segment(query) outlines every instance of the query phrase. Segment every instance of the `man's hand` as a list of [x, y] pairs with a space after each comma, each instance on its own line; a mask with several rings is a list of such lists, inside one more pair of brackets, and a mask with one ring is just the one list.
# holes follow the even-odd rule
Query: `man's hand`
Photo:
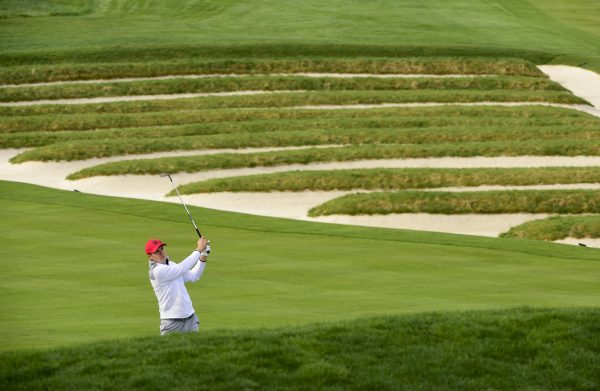
[[196, 250], [202, 253], [206, 248], [208, 243], [208, 241], [203, 237], [201, 237], [197, 242], [197, 246]]

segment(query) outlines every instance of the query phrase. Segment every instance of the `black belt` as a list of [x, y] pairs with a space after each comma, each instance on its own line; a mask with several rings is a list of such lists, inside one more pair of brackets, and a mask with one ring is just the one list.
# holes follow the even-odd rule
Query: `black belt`
[[162, 320], [180, 321], [185, 321], [191, 319], [193, 316], [194, 318], [195, 313], [192, 313], [191, 315], [185, 318], [166, 318]]

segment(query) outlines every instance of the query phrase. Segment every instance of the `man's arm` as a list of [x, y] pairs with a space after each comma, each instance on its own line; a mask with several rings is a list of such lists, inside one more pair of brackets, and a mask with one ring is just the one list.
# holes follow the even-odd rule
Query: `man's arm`
[[198, 240], [196, 250], [189, 255], [185, 260], [178, 264], [174, 264], [168, 267], [159, 267], [155, 269], [155, 279], [159, 282], [169, 281], [177, 278], [183, 275], [189, 271], [199, 260], [201, 258], [201, 254], [204, 250], [208, 244], [207, 240], [203, 237]]
[[200, 253], [197, 249], [184, 260], [180, 263], [171, 265], [167, 267], [157, 267], [154, 272], [155, 279], [159, 282], [169, 281], [177, 278], [188, 272], [192, 266], [196, 264], [200, 258]]
[[195, 266], [190, 270], [183, 275], [184, 281], [185, 282], [193, 282], [198, 281], [201, 277], [206, 266], [206, 262], [207, 256], [203, 255], [200, 258], [200, 262], [197, 262]]

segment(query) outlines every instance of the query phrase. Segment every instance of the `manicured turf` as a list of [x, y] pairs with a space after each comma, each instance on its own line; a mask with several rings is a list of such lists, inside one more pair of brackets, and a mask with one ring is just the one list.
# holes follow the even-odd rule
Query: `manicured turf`
[[[157, 174], [163, 172], [199, 172], [218, 169], [279, 166], [295, 164], [303, 164], [380, 159], [441, 157], [510, 156], [600, 156], [600, 142], [584, 140], [575, 141], [565, 140], [526, 141], [520, 142], [500, 141], [460, 143], [418, 144], [383, 144], [333, 147], [329, 148], [311, 148], [296, 150], [246, 153], [242, 154], [230, 153], [212, 154], [209, 160], [203, 155], [126, 160], [106, 163], [82, 169], [69, 175], [66, 179], [80, 179], [89, 177], [131, 174]], [[46, 148], [41, 148], [24, 152], [12, 158], [11, 162], [16, 163], [32, 160], [45, 160], [35, 155], [42, 154]], [[79, 157], [75, 151], [69, 157], [76, 161]], [[107, 140], [106, 148], [113, 148]], [[80, 147], [81, 155], [88, 156]]]
[[[298, 222], [190, 208], [213, 243], [213, 253], [203, 280], [189, 288], [202, 322], [202, 334], [158, 339], [158, 308], [148, 280], [143, 244], [149, 237], [161, 236], [174, 259], [180, 260], [193, 248], [195, 235], [180, 205], [110, 198], [0, 181], [0, 232], [4, 233], [0, 350], [59, 348], [53, 351], [0, 353], [0, 389], [166, 389], [271, 389], [279, 387], [314, 389], [598, 389], [598, 250], [517, 239], [498, 239]], [[402, 82], [380, 81], [284, 81], [261, 77], [211, 82], [141, 82], [87, 86], [62, 85], [0, 90], [3, 100], [246, 89], [252, 87], [306, 89], [310, 92], [166, 101], [0, 108], [0, 146], [47, 146], [31, 152], [73, 158], [120, 153], [143, 153], [149, 146], [132, 142], [152, 134], [155, 142], [172, 139], [171, 149], [203, 139], [211, 145], [248, 145], [252, 135], [268, 138], [261, 143], [317, 143], [330, 128], [313, 125], [321, 121], [340, 122], [326, 141], [390, 142], [392, 128], [407, 130], [402, 137], [425, 145], [368, 145], [307, 152], [239, 156], [215, 155], [208, 165], [195, 159], [146, 161], [96, 168], [80, 176], [135, 172], [176, 171], [390, 157], [535, 155], [598, 155], [597, 119], [574, 111], [542, 108], [437, 108], [330, 112], [290, 109], [295, 106], [329, 104], [498, 101], [586, 103], [548, 82], [534, 64], [565, 63], [600, 71], [600, 9], [594, 0], [502, 0], [350, 2], [215, 1], [116, 0], [112, 1], [6, 0], [0, 6], [0, 84], [105, 78], [218, 73], [263, 74], [287, 72], [411, 73], [501, 75], [490, 79]], [[567, 233], [596, 231], [596, 215], [581, 220], [561, 220], [559, 226], [583, 226]], [[571, 308], [462, 313], [421, 314], [430, 311], [493, 310], [523, 306]], [[453, 144], [428, 141], [435, 127]], [[283, 129], [255, 122], [287, 121]], [[373, 124], [345, 128], [354, 119]], [[112, 143], [119, 139], [129, 147], [121, 150]], [[382, 117], [398, 123], [383, 126]], [[298, 128], [291, 121], [308, 121]]]
[[427, 314], [365, 318], [359, 320], [271, 330], [222, 331], [191, 335], [131, 339], [105, 342], [39, 352], [0, 353], [0, 388], [17, 390], [62, 389], [171, 389], [175, 385], [178, 390], [288, 389], [400, 390], [565, 389], [590, 390], [600, 388], [600, 378], [597, 368], [600, 361], [599, 312], [597, 308], [579, 309], [534, 309], [520, 308], [514, 310]]
[[[311, 223], [228, 213], [191, 207], [191, 211], [202, 229], [213, 242], [213, 252], [204, 276], [189, 289], [204, 330], [285, 326], [354, 318], [367, 315], [398, 314], [440, 310], [492, 309], [519, 306], [596, 306], [599, 292], [596, 277], [600, 271], [600, 252], [593, 249], [520, 240], [487, 238]], [[16, 183], [0, 182], [0, 229], [3, 233], [5, 272], [0, 284], [4, 297], [0, 322], [1, 349], [41, 348], [125, 337], [158, 335], [158, 313], [156, 301], [147, 277], [147, 262], [142, 246], [148, 238], [157, 236], [167, 242], [170, 255], [177, 260], [186, 257], [195, 244], [195, 233], [181, 205], [95, 196], [81, 193], [60, 191]]]
[[[362, 58], [358, 57], [338, 58], [326, 58], [321, 56], [317, 59], [283, 59], [279, 58], [247, 59], [236, 56], [229, 60], [178, 59], [177, 62], [157, 61], [150, 59], [142, 63], [129, 62], [123, 63], [91, 63], [83, 64], [77, 63], [77, 58], [72, 59], [73, 63], [46, 64], [36, 65], [33, 73], [31, 66], [22, 65], [0, 68], [0, 84], [19, 84], [35, 82], [100, 79], [152, 77], [169, 75], [210, 74], [229, 74], [254, 75], [270, 73], [293, 73], [308, 72], [398, 74], [432, 74], [436, 75], [455, 74], [490, 75], [513, 75], [543, 77], [543, 73], [537, 69], [532, 62], [522, 59], [459, 57], [442, 58], [438, 57]], [[285, 57], [293, 57], [294, 53], [287, 53]], [[304, 48], [299, 48], [299, 55]]]
[[351, 215], [366, 215], [400, 213], [426, 213], [446, 215], [459, 214], [493, 214], [530, 213], [571, 214], [594, 213], [600, 210], [600, 191], [594, 190], [507, 190], [505, 191], [448, 192], [432, 192], [414, 191], [359, 193], [346, 195], [329, 201], [313, 208], [308, 212], [309, 216], [314, 216], [338, 214]]
[[[307, 131], [275, 131], [260, 133], [237, 133], [222, 135], [138, 138], [127, 135], [121, 138], [76, 140], [64, 142], [58, 142], [33, 150], [29, 150], [14, 161], [35, 160], [80, 160], [88, 158], [171, 151], [228, 149], [330, 145], [409, 144], [455, 143], [513, 141], [511, 142], [566, 140], [572, 142], [583, 141], [588, 142], [600, 136], [600, 129], [580, 128], [565, 126], [558, 128], [523, 128], [516, 130], [512, 127], [454, 128], [448, 127], [437, 128], [371, 129], [315, 129]], [[16, 140], [9, 136], [5, 139], [7, 145]], [[82, 132], [81, 137], [91, 132]]]
[[[179, 185], [179, 193], [184, 194], [219, 192], [258, 192], [281, 191], [303, 191], [307, 190], [318, 191], [365, 189], [370, 190], [376, 189], [385, 190], [419, 189], [443, 187], [471, 187], [485, 185], [499, 185], [503, 186], [580, 183], [597, 183], [600, 179], [600, 167], [545, 167], [541, 168], [494, 168], [452, 169], [407, 168], [397, 169], [347, 169], [320, 171], [294, 171], [266, 174], [219, 178]], [[174, 196], [174, 191], [168, 194]]]
[[560, 85], [543, 78], [506, 77], [456, 78], [329, 78], [273, 76], [239, 77], [223, 77], [192, 79], [151, 80], [130, 82], [87, 84], [63, 84], [43, 86], [0, 88], [0, 101], [4, 102], [101, 97], [190, 93], [206, 93], [261, 90], [267, 91], [290, 90], [324, 91], [333, 90], [379, 91], [388, 90], [427, 90], [431, 89], [442, 90], [498, 90], [505, 89], [516, 90], [565, 91]]
[[0, 133], [11, 133], [32, 131], [83, 130], [153, 126], [171, 126], [181, 124], [213, 124], [211, 126], [224, 126], [227, 133], [228, 122], [280, 121], [301, 120], [305, 121], [338, 120], [345, 124], [352, 120], [372, 120], [373, 122], [398, 120], [407, 126], [417, 126], [430, 123], [441, 125], [463, 124], [466, 119], [466, 124], [496, 123], [494, 119], [521, 120], [531, 125], [554, 123], [554, 121], [572, 121], [577, 124], [583, 122], [597, 124], [599, 120], [595, 117], [572, 109], [537, 106], [511, 107], [491, 106], [479, 107], [459, 106], [387, 108], [330, 110], [275, 108], [261, 108], [194, 110], [197, 99], [183, 99], [170, 101], [127, 102], [81, 105], [57, 105], [22, 107], [0, 107], [0, 111], [3, 115], [0, 124]]
[[[366, 118], [358, 119], [352, 118], [279, 121], [245, 121], [191, 124], [185, 125], [103, 129], [92, 131], [41, 131], [10, 133], [0, 133], [0, 148], [38, 147], [62, 142], [70, 142], [83, 140], [103, 142], [113, 139], [128, 139], [126, 147], [131, 143], [138, 144], [151, 138], [158, 142], [148, 147], [148, 151], [164, 150], [170, 146], [163, 146], [161, 142], [169, 138], [178, 138], [181, 142], [177, 149], [196, 149], [194, 143], [201, 139], [201, 148], [212, 148], [222, 141], [231, 142], [230, 146], [238, 146], [245, 141], [247, 146], [265, 141], [255, 140], [266, 136], [272, 139], [273, 135], [297, 134], [310, 139], [312, 143], [334, 135], [345, 135], [362, 143], [375, 136], [392, 132], [397, 142], [406, 142], [419, 143], [437, 140], [446, 142], [457, 141], [477, 141], [511, 139], [515, 140], [564, 138], [593, 139], [600, 130], [600, 120], [571, 118], [525, 119], [502, 117], [493, 118], [479, 117], [436, 117], [429, 119], [422, 119], [414, 117], [400, 117], [396, 118]], [[284, 142], [291, 145], [281, 137], [274, 145]]]
[[[547, 59], [560, 56], [560, 60], [575, 64], [586, 61], [593, 70], [600, 66], [598, 21], [600, 12], [594, 0], [578, 0], [568, 6], [561, 0], [531, 0], [527, 1], [499, 0], [488, 2], [468, 0], [456, 4], [440, 0], [431, 1], [416, 6], [409, 0], [349, 3], [339, 0], [324, 3], [314, 0], [293, 4], [271, 1], [248, 4], [240, 1], [201, 2], [191, 1], [180, 2], [176, 8], [166, 1], [119, 0], [75, 9], [82, 16], [57, 16], [30, 18], [7, 17], [0, 26], [0, 50], [16, 53], [3, 61], [13, 65], [53, 61], [90, 63], [95, 62], [149, 62], [200, 57], [208, 58], [231, 57], [283, 57], [305, 52], [307, 57], [344, 55], [349, 57], [383, 55], [398, 57], [432, 54], [443, 55], [500, 55], [504, 52], [515, 57], [543, 57], [536, 52], [543, 51]], [[36, 11], [40, 7], [33, 7], [31, 12], [40, 14], [65, 13], [64, 6], [52, 6], [49, 11]], [[229, 45], [231, 49], [222, 50], [199, 46], [208, 42]], [[6, 16], [19, 15], [23, 7], [7, 7]], [[397, 45], [401, 41], [405, 47], [388, 49], [385, 45]], [[350, 42], [363, 47], [343, 47]]]
[[507, 232], [502, 234], [501, 237], [520, 238], [542, 240], [556, 240], [569, 237], [576, 238], [600, 238], [600, 215], [587, 215], [585, 216], [555, 216], [540, 220], [534, 220], [512, 228]]

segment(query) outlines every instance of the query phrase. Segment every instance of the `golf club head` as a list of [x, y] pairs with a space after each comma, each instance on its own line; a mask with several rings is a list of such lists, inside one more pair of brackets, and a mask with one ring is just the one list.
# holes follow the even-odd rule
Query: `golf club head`
[[169, 177], [170, 179], [170, 174], [168, 173], [162, 173], [161, 172], [160, 177]]

